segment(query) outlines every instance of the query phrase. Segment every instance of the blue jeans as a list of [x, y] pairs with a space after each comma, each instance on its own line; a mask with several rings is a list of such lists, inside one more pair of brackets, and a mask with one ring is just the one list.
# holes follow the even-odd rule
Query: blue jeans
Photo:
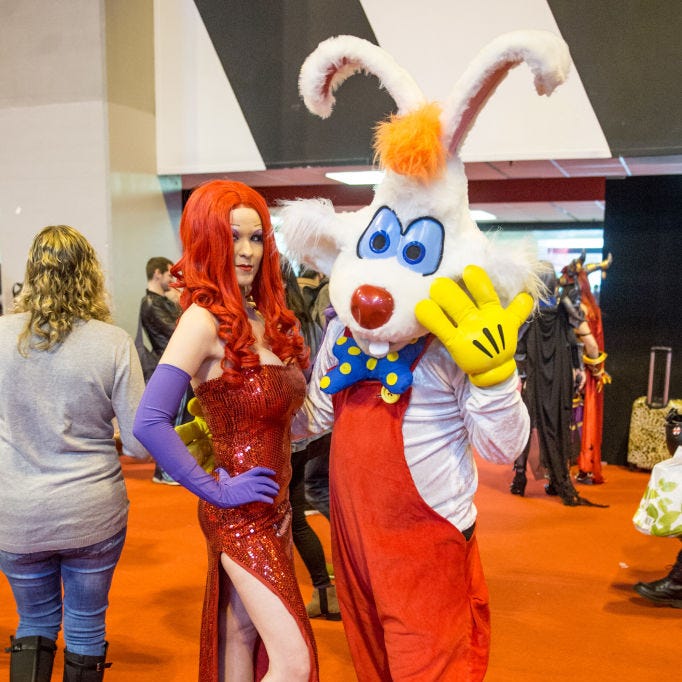
[[16, 554], [0, 550], [0, 570], [6, 575], [12, 590], [19, 615], [16, 637], [42, 636], [55, 641], [60, 629], [63, 610], [64, 638], [68, 652], [99, 657], [105, 653], [105, 617], [113, 574], [123, 548], [126, 532], [125, 528], [108, 539], [86, 547], [21, 554]]

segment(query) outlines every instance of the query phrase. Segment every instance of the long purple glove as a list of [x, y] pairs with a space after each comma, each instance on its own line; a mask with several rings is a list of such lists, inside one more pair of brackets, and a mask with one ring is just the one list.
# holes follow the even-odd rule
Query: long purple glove
[[271, 504], [279, 489], [278, 483], [271, 478], [276, 472], [264, 467], [255, 467], [241, 474], [232, 477], [222, 468], [217, 469], [218, 479], [205, 472], [191, 455], [173, 427], [174, 421], [183, 395], [189, 385], [190, 377], [186, 372], [172, 365], [160, 364], [150, 379], [137, 410], [133, 431], [134, 436], [138, 439], [170, 476], [189, 490], [212, 505], [224, 508], [233, 507], [257, 501]]

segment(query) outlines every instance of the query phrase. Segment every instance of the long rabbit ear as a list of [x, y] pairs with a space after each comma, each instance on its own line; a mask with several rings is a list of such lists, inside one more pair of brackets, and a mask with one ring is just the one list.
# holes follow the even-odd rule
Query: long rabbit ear
[[381, 84], [397, 103], [399, 113], [411, 112], [425, 102], [423, 94], [414, 80], [386, 51], [374, 44], [354, 36], [342, 35], [323, 41], [306, 59], [299, 74], [299, 90], [308, 109], [322, 118], [327, 118], [332, 112], [335, 101], [333, 93], [349, 77], [361, 71], [377, 76]]
[[445, 105], [442, 118], [444, 132], [450, 156], [457, 153], [483, 106], [506, 76], [510, 69], [522, 62], [526, 62], [534, 75], [535, 88], [539, 95], [550, 95], [555, 88], [565, 81], [570, 67], [570, 55], [566, 43], [555, 34], [544, 31], [515, 31], [500, 35], [486, 46], [470, 64], [455, 86]]

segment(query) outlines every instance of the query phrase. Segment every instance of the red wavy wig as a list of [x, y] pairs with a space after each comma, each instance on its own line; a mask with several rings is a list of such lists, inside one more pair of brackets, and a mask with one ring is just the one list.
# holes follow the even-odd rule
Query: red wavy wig
[[585, 270], [580, 270], [577, 275], [578, 282], [581, 294], [581, 301], [587, 309], [588, 313], [587, 317], [590, 329], [597, 343], [600, 350], [604, 348], [604, 339], [601, 310], [592, 292], [587, 273]]
[[177, 280], [176, 286], [182, 290], [180, 302], [183, 310], [194, 303], [210, 311], [218, 321], [218, 335], [225, 344], [225, 355], [221, 363], [223, 374], [229, 385], [238, 386], [241, 382], [240, 370], [260, 366], [258, 355], [250, 347], [256, 342], [243, 303], [243, 298], [236, 276], [232, 230], [230, 219], [232, 210], [239, 207], [253, 208], [260, 217], [263, 233], [263, 257], [250, 293], [264, 319], [265, 325], [265, 339], [274, 353], [285, 363], [296, 362], [304, 369], [307, 364], [307, 355], [296, 317], [286, 306], [278, 254], [267, 204], [261, 195], [243, 183], [224, 180], [214, 180], [201, 185], [192, 192], [184, 208], [180, 225], [180, 234], [183, 250], [181, 258], [170, 270]]

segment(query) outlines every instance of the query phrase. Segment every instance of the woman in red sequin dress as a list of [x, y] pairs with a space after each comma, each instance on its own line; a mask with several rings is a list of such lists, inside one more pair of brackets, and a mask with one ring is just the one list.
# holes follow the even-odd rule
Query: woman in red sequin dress
[[[151, 379], [138, 413], [138, 436], [167, 471], [167, 441], [144, 431], [168, 393], [178, 393], [178, 375], [191, 382], [212, 434], [217, 474], [207, 479], [185, 460], [168, 473], [199, 496], [199, 521], [208, 545], [208, 572], [201, 628], [200, 682], [222, 682], [226, 680], [255, 680], [318, 681], [317, 658], [312, 632], [294, 572], [288, 492], [290, 476], [290, 421], [305, 395], [305, 381], [300, 368], [307, 366], [307, 353], [294, 316], [285, 306], [278, 256], [266, 203], [258, 193], [241, 183], [214, 180], [197, 188], [186, 203], [180, 228], [184, 254], [172, 270], [182, 291], [181, 302], [184, 312], [160, 362], [160, 377]], [[247, 480], [262, 482], [265, 471], [277, 484], [264, 496], [254, 493]]]

